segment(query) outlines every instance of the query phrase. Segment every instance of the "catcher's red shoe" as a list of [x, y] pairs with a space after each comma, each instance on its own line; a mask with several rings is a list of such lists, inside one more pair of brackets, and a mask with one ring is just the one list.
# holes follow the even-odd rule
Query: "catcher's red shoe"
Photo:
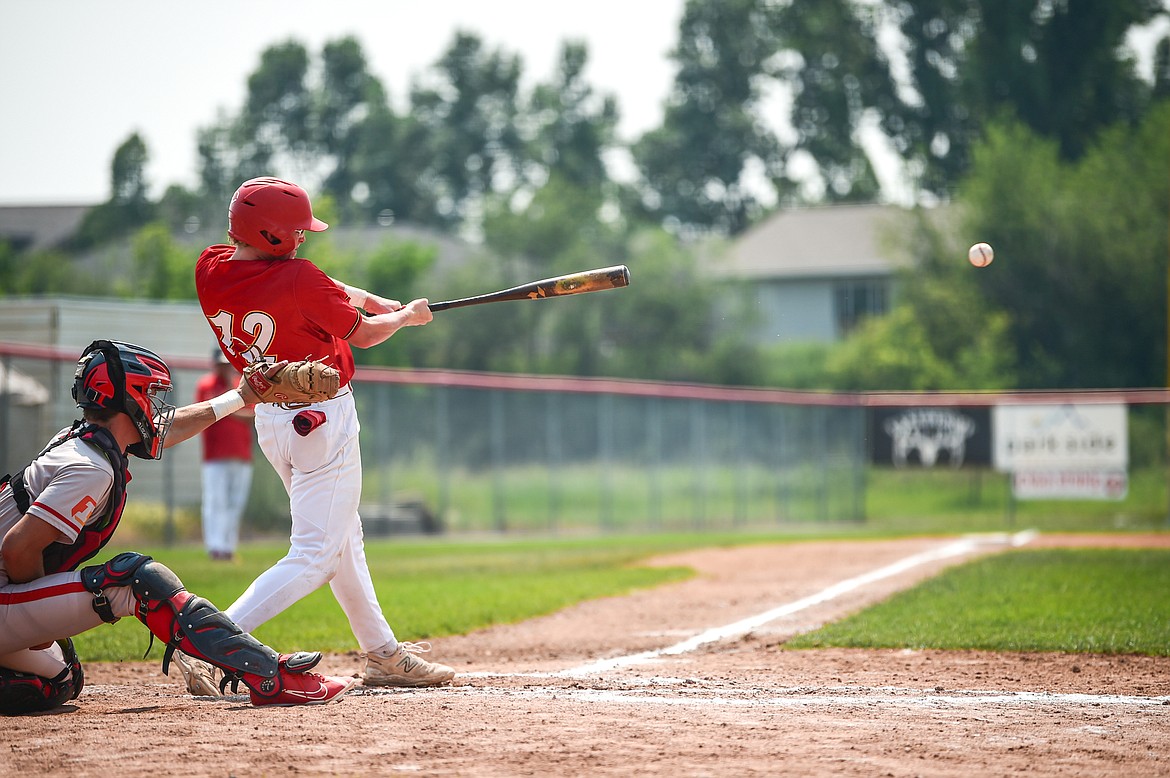
[[284, 706], [327, 703], [340, 697], [359, 682], [359, 678], [344, 678], [324, 676], [308, 670], [320, 660], [320, 654], [297, 654], [280, 656], [278, 674], [276, 678], [263, 680], [256, 688], [250, 688], [251, 703], [255, 706]]

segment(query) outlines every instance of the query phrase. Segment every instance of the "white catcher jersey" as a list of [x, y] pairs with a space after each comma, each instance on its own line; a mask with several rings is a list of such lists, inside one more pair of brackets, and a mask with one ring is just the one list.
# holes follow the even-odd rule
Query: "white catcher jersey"
[[[68, 544], [75, 541], [82, 527], [102, 516], [111, 492], [114, 477], [112, 466], [100, 450], [92, 444], [73, 438], [34, 460], [24, 471], [25, 485], [31, 501], [28, 513], [50, 524], [59, 534], [57, 541]], [[23, 517], [7, 485], [0, 494], [0, 539]], [[0, 586], [9, 582], [2, 558], [0, 558]], [[68, 427], [57, 436], [68, 432]]]

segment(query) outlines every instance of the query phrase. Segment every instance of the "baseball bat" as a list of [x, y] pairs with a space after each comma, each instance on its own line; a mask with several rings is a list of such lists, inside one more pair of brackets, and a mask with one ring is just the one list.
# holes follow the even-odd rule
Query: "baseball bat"
[[627, 266], [619, 265], [540, 280], [507, 289], [460, 299], [428, 303], [432, 312], [467, 306], [504, 301], [525, 300], [534, 300], [599, 291], [629, 286], [630, 276]]

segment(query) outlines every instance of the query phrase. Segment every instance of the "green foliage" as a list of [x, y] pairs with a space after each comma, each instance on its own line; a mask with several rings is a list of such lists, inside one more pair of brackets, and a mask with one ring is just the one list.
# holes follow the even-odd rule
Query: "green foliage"
[[1109, 3], [1009, 3], [944, 0], [928, 3], [900, 3], [897, 18], [906, 43], [911, 82], [921, 101], [896, 105], [883, 113], [883, 125], [904, 158], [921, 170], [920, 185], [925, 190], [945, 195], [963, 176], [972, 160], [971, 149], [982, 137], [986, 119], [1005, 116], [1017, 120], [1040, 136], [1050, 139], [1063, 160], [1075, 160], [1091, 146], [1100, 130], [1116, 123], [1134, 122], [1149, 108], [1151, 88], [1139, 79], [1133, 63], [1122, 47], [1127, 31], [1167, 12], [1160, 0], [1126, 0]]
[[[434, 266], [438, 254], [435, 247], [411, 241], [385, 241], [366, 258], [364, 269], [340, 276], [349, 282], [404, 303], [425, 295], [421, 285]], [[425, 361], [425, 350], [414, 337], [392, 338], [378, 348], [355, 350], [355, 358], [366, 364], [404, 366], [420, 364]]]
[[127, 277], [120, 279], [118, 289], [121, 295], [128, 297], [144, 297], [148, 299], [195, 299], [194, 260], [188, 247], [177, 245], [170, 229], [165, 223], [157, 222], [140, 229], [132, 238], [132, 273]]
[[[782, 49], [791, 54], [772, 74], [794, 92], [790, 120], [797, 137], [793, 149], [808, 153], [816, 164], [824, 199], [831, 202], [871, 202], [879, 199], [880, 186], [868, 154], [860, 143], [860, 132], [866, 112], [877, 108], [884, 122], [892, 125], [898, 104], [894, 80], [878, 45], [877, 14], [847, 0], [795, 0], [781, 10], [776, 25]], [[785, 181], [780, 191], [794, 192], [798, 185], [796, 181]]]
[[75, 270], [73, 257], [57, 251], [23, 252], [17, 250], [8, 242], [0, 241], [0, 296], [48, 294], [93, 294]]
[[[699, 381], [715, 380], [708, 357], [716, 342], [711, 319], [715, 301], [715, 288], [700, 274], [697, 259], [661, 231], [648, 231], [632, 239], [627, 263], [631, 274], [631, 286], [614, 294], [600, 297], [563, 318], [559, 331], [564, 341], [591, 345], [592, 350], [564, 351], [557, 355], [561, 370], [577, 374]], [[729, 325], [724, 328], [729, 338], [741, 330]]]
[[827, 364], [832, 348], [830, 344], [818, 342], [794, 342], [774, 345], [762, 348], [758, 357], [762, 366], [763, 376], [760, 382], [762, 385], [802, 390], [826, 390], [830, 388], [827, 382]]
[[654, 218], [685, 232], [714, 230], [730, 234], [739, 233], [762, 214], [762, 207], [745, 179], [749, 164], [760, 164], [768, 178], [782, 177], [784, 162], [777, 139], [759, 120], [765, 62], [776, 50], [769, 6], [761, 0], [695, 0], [686, 4], [680, 26], [678, 45], [672, 55], [679, 68], [661, 127], [645, 133], [631, 149], [641, 175], [641, 207]]
[[561, 257], [602, 231], [597, 216], [601, 203], [600, 193], [573, 183], [555, 172], [546, 183], [534, 193], [526, 207], [518, 210], [513, 208], [509, 198], [496, 198], [488, 203], [483, 226], [485, 244], [503, 256], [523, 257], [538, 274], [551, 273]]
[[1010, 315], [1009, 337], [1019, 358], [1019, 386], [1026, 388], [1085, 388], [1165, 385], [1166, 264], [1170, 183], [1165, 171], [1170, 168], [1170, 103], [1163, 103], [1136, 127], [1119, 126], [1108, 130], [1078, 163], [1060, 163], [1055, 142], [1042, 140], [1015, 122], [991, 126], [987, 142], [977, 148], [973, 170], [963, 189], [963, 203], [968, 215], [965, 233], [991, 243], [997, 250], [996, 264], [972, 276], [989, 309]]
[[430, 224], [455, 225], [472, 216], [471, 210], [481, 198], [495, 191], [499, 176], [515, 176], [520, 167], [518, 158], [523, 145], [516, 124], [519, 83], [522, 69], [519, 57], [501, 50], [487, 50], [478, 36], [460, 31], [433, 68], [431, 84], [415, 84], [411, 91], [411, 114], [426, 131], [424, 142], [426, 165], [422, 173], [423, 182], [437, 208], [429, 217]]
[[111, 166], [111, 198], [104, 203], [88, 211], [71, 242], [73, 248], [80, 249], [98, 246], [124, 236], [153, 219], [156, 207], [149, 199], [147, 178], [145, 169], [149, 156], [145, 141], [135, 132], [115, 152]]
[[1010, 319], [1006, 313], [989, 313], [971, 286], [961, 284], [949, 285], [941, 278], [932, 283], [912, 283], [905, 299], [886, 316], [866, 320], [842, 343], [833, 349], [825, 365], [827, 384], [840, 390], [891, 391], [986, 390], [1010, 388], [1015, 378], [1014, 361], [1008, 338]]
[[802, 648], [833, 646], [900, 648], [977, 649], [1003, 651], [1049, 651], [1170, 656], [1170, 606], [1163, 594], [1170, 585], [1170, 552], [1163, 550], [1020, 550], [967, 563], [851, 617], [790, 641], [787, 647]]
[[584, 78], [584, 70], [588, 60], [588, 50], [582, 42], [566, 42], [562, 48], [556, 78], [552, 83], [539, 85], [534, 89], [521, 126], [531, 133], [531, 150], [525, 155], [550, 177], [561, 178], [577, 189], [598, 196], [609, 180], [602, 153], [614, 145], [618, 113], [616, 99], [610, 95], [598, 97]]

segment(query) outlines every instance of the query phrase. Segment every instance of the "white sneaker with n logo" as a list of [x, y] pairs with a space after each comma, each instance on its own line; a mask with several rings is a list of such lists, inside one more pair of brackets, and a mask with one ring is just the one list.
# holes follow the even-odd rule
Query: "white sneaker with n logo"
[[419, 655], [430, 651], [431, 647], [430, 643], [418, 643], [400, 642], [396, 651], [388, 656], [377, 654], [367, 654], [364, 672], [364, 685], [371, 686], [415, 687], [437, 686], [450, 682], [456, 673], [451, 667], [426, 661]]

